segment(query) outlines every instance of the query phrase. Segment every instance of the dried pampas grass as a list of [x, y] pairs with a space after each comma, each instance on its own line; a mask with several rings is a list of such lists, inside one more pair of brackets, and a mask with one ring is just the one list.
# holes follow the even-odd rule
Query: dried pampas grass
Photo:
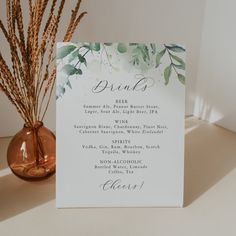
[[[6, 0], [6, 16], [7, 14], [6, 27], [0, 19], [0, 27], [9, 45], [11, 56], [11, 65], [8, 65], [3, 56], [3, 52], [0, 51], [0, 88], [16, 108], [24, 121], [33, 126], [38, 121], [42, 121], [48, 108], [49, 102], [51, 97], [56, 75], [56, 69], [54, 61], [54, 48], [61, 18], [63, 10], [66, 4], [66, 0], [23, 0], [28, 3], [29, 22], [27, 27], [24, 26], [22, 7], [22, 0]], [[74, 8], [72, 11], [69, 23], [64, 36], [63, 41], [70, 41], [80, 21], [87, 12], [83, 12], [79, 14], [81, 0], [77, 0]]]

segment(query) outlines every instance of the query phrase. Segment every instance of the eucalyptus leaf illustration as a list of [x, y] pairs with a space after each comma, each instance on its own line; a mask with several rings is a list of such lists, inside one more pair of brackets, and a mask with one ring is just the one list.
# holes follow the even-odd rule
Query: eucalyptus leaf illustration
[[118, 43], [117, 50], [121, 53], [125, 53], [127, 51], [127, 47], [126, 44], [122, 43]]
[[62, 69], [62, 70], [65, 74], [69, 76], [71, 75], [78, 74], [82, 74], [82, 73], [81, 69], [78, 69], [74, 66], [70, 64], [67, 64], [63, 66]]
[[181, 74], [178, 74], [178, 79], [184, 86], [185, 84], [185, 76]]
[[67, 83], [66, 83], [69, 88], [72, 89], [72, 87], [70, 81], [68, 79]]
[[101, 49], [100, 44], [101, 43], [96, 43], [98, 42], [94, 43], [90, 43], [90, 49], [96, 51], [100, 51], [100, 47]]
[[77, 73], [76, 74], [82, 75], [83, 73], [81, 69], [77, 69]]
[[185, 62], [183, 61], [184, 60], [175, 55], [171, 54], [170, 55], [172, 58], [173, 59], [180, 64], [176, 65], [176, 64], [174, 65], [180, 69], [185, 69]]
[[160, 65], [161, 59], [165, 53], [166, 51], [166, 49], [163, 49], [162, 51], [156, 54], [156, 67], [158, 67]]
[[152, 54], [155, 54], [156, 52], [156, 44], [152, 43], [150, 45], [152, 50]]
[[106, 61], [105, 65], [109, 65], [112, 71], [117, 71], [117, 66], [112, 64], [114, 62], [113, 58], [117, 56], [112, 54], [115, 50], [119, 53], [116, 55], [120, 58], [118, 61], [124, 56], [130, 65], [145, 73], [152, 69], [159, 68], [159, 72], [164, 74], [164, 84], [167, 85], [170, 83], [171, 74], [175, 73], [179, 82], [184, 85], [186, 79], [184, 73], [186, 65], [182, 54], [186, 51], [182, 46], [175, 44], [162, 45], [154, 43], [111, 43], [107, 42], [105, 43], [94, 42], [90, 43], [70, 43], [57, 49], [57, 63], [61, 64], [60, 70], [66, 77], [62, 78], [61, 83], [57, 88], [57, 98], [62, 96], [66, 90], [66, 86], [72, 89], [72, 86], [70, 82], [70, 76], [76, 75], [78, 76], [82, 75], [84, 71], [90, 62], [87, 57], [88, 53], [92, 57], [97, 58], [94, 60], [101, 65], [105, 59]]
[[[183, 74], [179, 73], [178, 69], [185, 70], [185, 63], [183, 59], [182, 59], [178, 56], [172, 53], [181, 53], [185, 51], [186, 50], [182, 47], [174, 44], [169, 45], [171, 46], [164, 45], [168, 53], [170, 61], [170, 64], [174, 70], [177, 76], [179, 81], [183, 84], [185, 84], [185, 76]], [[176, 64], [177, 63], [179, 64]]]
[[185, 52], [185, 49], [184, 48], [180, 46], [175, 44], [171, 44], [170, 46], [166, 46], [168, 49], [174, 52]]
[[57, 59], [61, 59], [65, 57], [70, 54], [70, 53], [76, 49], [76, 46], [72, 45], [65, 45], [67, 46], [62, 46], [62, 47], [57, 49]]
[[170, 76], [171, 76], [172, 66], [170, 65], [166, 67], [164, 71], [164, 74], [165, 84], [166, 86], [169, 82]]
[[172, 65], [176, 68], [183, 70], [185, 70], [185, 64], [177, 64], [173, 63]]
[[77, 49], [73, 51], [73, 52], [68, 55], [68, 62], [71, 62], [77, 58], [79, 54], [79, 48], [77, 48]]
[[87, 66], [87, 62], [85, 57], [83, 55], [79, 54], [78, 53], [78, 57], [80, 62], [85, 64], [85, 66]]
[[138, 46], [140, 48], [143, 58], [143, 59], [146, 63], [149, 59], [150, 61], [149, 51], [147, 46], [143, 44]]

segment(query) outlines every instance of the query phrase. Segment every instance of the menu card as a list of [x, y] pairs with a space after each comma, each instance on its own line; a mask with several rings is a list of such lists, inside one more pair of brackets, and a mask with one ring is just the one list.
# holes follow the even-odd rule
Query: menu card
[[185, 47], [176, 44], [140, 43], [106, 43], [92, 42], [66, 43], [57, 43], [57, 84], [56, 88], [57, 108], [57, 127], [56, 132], [57, 144], [56, 203], [58, 208], [75, 207], [181, 207], [183, 203], [184, 163], [184, 137], [185, 71]]

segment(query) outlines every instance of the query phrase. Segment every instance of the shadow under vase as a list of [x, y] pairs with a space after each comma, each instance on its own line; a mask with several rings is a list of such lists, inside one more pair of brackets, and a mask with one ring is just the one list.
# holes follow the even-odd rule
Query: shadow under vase
[[14, 216], [15, 216], [28, 210], [55, 199], [55, 176], [50, 177], [44, 181], [38, 182], [26, 182], [21, 180], [17, 178], [12, 174], [8, 174], [0, 178], [0, 221], [2, 221]]

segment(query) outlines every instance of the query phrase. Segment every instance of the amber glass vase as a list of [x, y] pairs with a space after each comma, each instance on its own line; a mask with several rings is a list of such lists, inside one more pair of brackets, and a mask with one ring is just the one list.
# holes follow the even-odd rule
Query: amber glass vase
[[50, 176], [55, 173], [56, 163], [55, 137], [55, 135], [48, 129], [44, 126], [42, 122], [37, 122], [33, 127], [28, 124], [25, 124], [22, 130], [17, 133], [10, 142], [7, 153], [8, 164], [13, 173], [17, 176], [25, 180], [41, 180], [46, 178]]

